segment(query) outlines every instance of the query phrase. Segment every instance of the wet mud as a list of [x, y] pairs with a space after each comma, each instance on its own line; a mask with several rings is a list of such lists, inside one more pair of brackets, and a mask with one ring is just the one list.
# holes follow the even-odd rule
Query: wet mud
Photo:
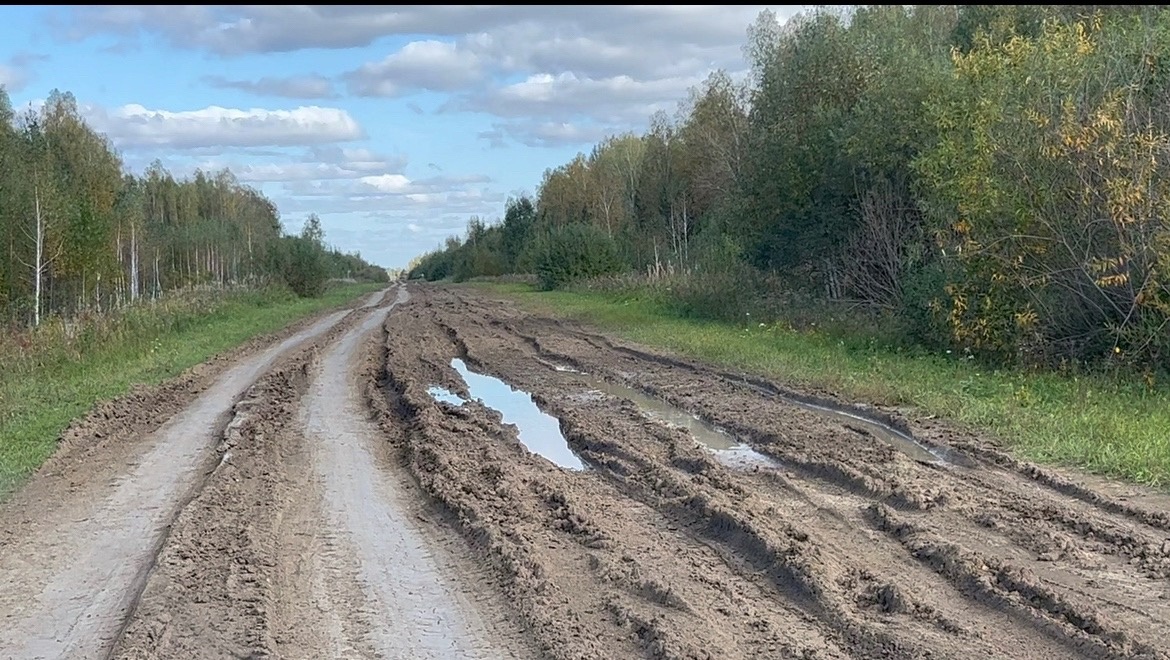
[[[838, 401], [829, 393], [803, 392], [620, 342], [556, 319], [539, 317], [467, 290], [419, 286], [411, 302], [390, 317], [381, 382], [370, 389], [384, 429], [393, 429], [402, 460], [421, 492], [446, 511], [445, 520], [489, 563], [513, 606], [549, 658], [751, 658], [760, 657], [859, 658], [1170, 658], [1170, 531], [1163, 511], [1064, 474], [1016, 461], [988, 441], [931, 421]], [[453, 363], [500, 379], [559, 420], [560, 432], [587, 469], [570, 471], [527, 447], [506, 413], [476, 398]], [[751, 454], [739, 461], [720, 454], [737, 447]]]
[[110, 657], [114, 658], [173, 658], [275, 657], [286, 658], [535, 658], [524, 632], [509, 621], [497, 589], [477, 580], [478, 569], [456, 536], [434, 534], [427, 509], [387, 462], [388, 443], [371, 418], [363, 383], [376, 377], [372, 349], [382, 342], [382, 323], [394, 307], [409, 300], [403, 288], [384, 305], [353, 316], [320, 340], [288, 356], [253, 387], [237, 405], [218, 448], [220, 460], [195, 499], [182, 512]]
[[[56, 497], [69, 506], [6, 510], [0, 567], [26, 598], [0, 594], [3, 657], [225, 658], [841, 658], [1170, 658], [1170, 496], [1017, 460], [996, 443], [935, 420], [843, 401], [829, 392], [808, 392], [640, 347], [464, 289], [410, 284], [353, 312], [260, 363], [213, 423], [191, 425], [207, 436], [198, 459], [175, 454], [190, 440], [129, 416], [109, 437], [140, 438], [107, 446], [78, 437], [95, 469], [85, 473], [61, 466], [16, 496]], [[194, 415], [232, 364], [172, 385], [175, 415]], [[95, 621], [68, 647], [61, 633], [78, 602]], [[137, 520], [148, 521], [142, 548], [110, 548]], [[193, 484], [175, 501], [150, 499], [157, 481]], [[138, 585], [111, 601], [100, 584]], [[95, 497], [123, 489], [141, 499]], [[90, 559], [89, 565], [69, 563], [69, 552]], [[151, 455], [166, 446], [169, 466]]]
[[[281, 356], [328, 331], [348, 314], [343, 310], [326, 315], [277, 342], [241, 356], [206, 382], [205, 388], [189, 387], [187, 397], [177, 396], [174, 384], [160, 388], [157, 395], [131, 395], [117, 402], [113, 410], [127, 413], [90, 420], [110, 434], [93, 429], [90, 443], [74, 436], [60, 456], [50, 461], [35, 480], [0, 507], [5, 532], [0, 547], [0, 611], [6, 633], [0, 639], [0, 656], [21, 658], [100, 657], [110, 646], [132, 606], [174, 517], [198, 487], [204, 470], [215, 460], [215, 435], [234, 400]], [[132, 404], [153, 399], [175, 404], [177, 413], [161, 422], [150, 420], [151, 411]], [[179, 379], [180, 385], [197, 382], [189, 376]], [[80, 426], [66, 433], [77, 437]]]

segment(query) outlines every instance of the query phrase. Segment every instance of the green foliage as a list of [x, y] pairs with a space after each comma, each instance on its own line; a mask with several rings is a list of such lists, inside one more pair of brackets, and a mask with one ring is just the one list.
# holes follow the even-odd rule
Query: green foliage
[[40, 326], [0, 335], [0, 438], [0, 499], [53, 452], [64, 428], [97, 402], [125, 394], [137, 385], [158, 383], [258, 335], [273, 332], [304, 316], [347, 302], [378, 288], [368, 284], [333, 288], [324, 296], [313, 299], [299, 299], [281, 287], [229, 292], [205, 291], [176, 292], [157, 300], [99, 315], [87, 315], [66, 321], [56, 316]]
[[1170, 242], [1166, 211], [1170, 206], [1170, 164], [1163, 145], [1170, 143], [1170, 115], [1163, 106], [1170, 84], [1157, 62], [1170, 53], [1170, 15], [1163, 13], [1151, 21], [1125, 15], [1070, 24], [1048, 19], [1031, 39], [1019, 35], [997, 41], [981, 35], [966, 55], [955, 55], [953, 80], [930, 101], [931, 118], [939, 130], [939, 140], [916, 162], [930, 216], [941, 245], [962, 268], [958, 278], [947, 286], [950, 334], [958, 345], [1004, 358], [1101, 360], [1119, 355], [1154, 366], [1170, 355], [1170, 343], [1159, 330], [1170, 320], [1170, 284], [1158, 265], [1160, 246]]
[[319, 244], [310, 238], [303, 236], [285, 236], [272, 244], [269, 258], [272, 269], [290, 289], [300, 297], [308, 298], [319, 297], [324, 291], [328, 276], [326, 268], [325, 254]]
[[[119, 156], [106, 137], [86, 124], [72, 95], [54, 90], [40, 109], [29, 109], [16, 117], [5, 91], [0, 87], [0, 246], [0, 322], [21, 326], [46, 322], [51, 318], [110, 312], [144, 299], [155, 299], [173, 290], [197, 287], [224, 289], [261, 286], [270, 278], [292, 279], [298, 289], [310, 295], [320, 290], [318, 255], [282, 243], [281, 219], [273, 203], [256, 190], [240, 183], [227, 169], [214, 173], [199, 171], [186, 180], [176, 180], [157, 160], [140, 176], [125, 172]], [[385, 272], [354, 255], [344, 255], [326, 248], [320, 218], [309, 216], [302, 236], [321, 253], [327, 278], [386, 281]], [[275, 260], [273, 251], [285, 254]]]
[[502, 228], [501, 245], [501, 266], [506, 272], [519, 273], [531, 273], [532, 267], [528, 252], [528, 247], [532, 239], [532, 234], [536, 221], [536, 210], [531, 200], [527, 196], [514, 199], [510, 199], [507, 204]]
[[579, 223], [575, 223], [552, 229], [537, 239], [532, 250], [536, 274], [541, 287], [548, 290], [562, 287], [572, 282], [617, 272], [621, 266], [614, 241], [599, 228]]
[[656, 112], [645, 135], [616, 134], [544, 173], [535, 197], [509, 201], [502, 224], [469, 223], [467, 235], [421, 258], [411, 275], [435, 279], [535, 272], [545, 288], [561, 287], [610, 269], [609, 247], [591, 248], [611, 244], [622, 272], [595, 283], [598, 287], [646, 281], [656, 301], [687, 317], [731, 319], [786, 305], [809, 313], [848, 306], [859, 323], [892, 316], [905, 341], [979, 358], [982, 363], [1127, 369], [1152, 384], [1170, 368], [1170, 112], [1163, 101], [1170, 96], [1170, 15], [1160, 6], [1000, 5], [866, 5], [812, 8], [782, 24], [765, 10], [748, 30], [746, 51], [752, 71], [745, 84], [718, 70], [681, 100], [676, 115]]
[[434, 250], [420, 257], [408, 273], [408, 279], [424, 279], [428, 281], [437, 281], [444, 280], [453, 276], [455, 268], [455, 262], [458, 254], [462, 247], [462, 241], [453, 237], [448, 239], [444, 248]]

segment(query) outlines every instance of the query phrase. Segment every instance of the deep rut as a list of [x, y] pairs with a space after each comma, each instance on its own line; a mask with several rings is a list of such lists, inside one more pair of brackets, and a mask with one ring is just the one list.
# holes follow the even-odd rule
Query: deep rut
[[[522, 612], [553, 656], [747, 657], [793, 654], [820, 657], [1167, 658], [1170, 548], [1161, 512], [1120, 503], [1107, 494], [1009, 458], [989, 443], [936, 424], [920, 425], [883, 410], [850, 409], [901, 430], [949, 461], [932, 461], [875, 436], [850, 418], [829, 416], [801, 405], [843, 406], [824, 393], [814, 396], [641, 349], [457, 289], [422, 288], [398, 332], [418, 339], [413, 346], [386, 345], [391, 396], [414, 422], [406, 441], [410, 467], [423, 486], [457, 516], [467, 537], [484, 541], [515, 602], [535, 604]], [[545, 411], [558, 417], [568, 442], [592, 469], [570, 474], [517, 446], [515, 430], [475, 401], [456, 406], [429, 398], [427, 384], [469, 396], [448, 363], [454, 357], [531, 393]], [[774, 463], [726, 466], [684, 429], [661, 422], [628, 398], [598, 391], [598, 378], [646, 393], [726, 429]], [[686, 567], [701, 558], [721, 590], [738, 584], [753, 616], [728, 616], [700, 577]], [[561, 519], [541, 515], [551, 499], [565, 514]], [[557, 543], [567, 521], [579, 543]], [[610, 565], [632, 567], [614, 579]]]
[[[11, 656], [154, 658], [546, 658], [559, 659], [911, 658], [1170, 659], [1170, 497], [1019, 462], [988, 440], [943, 424], [841, 401], [627, 344], [463, 289], [410, 285], [392, 298], [341, 319], [240, 377], [239, 388], [268, 371], [193, 440], [164, 425], [135, 467], [118, 467], [113, 453], [101, 475], [124, 475], [24, 493], [64, 495], [71, 508], [42, 507], [45, 516], [18, 521], [5, 538], [0, 570], [16, 579], [16, 596], [0, 593], [5, 625], [20, 637], [0, 639]], [[485, 404], [484, 385], [519, 388], [560, 425], [552, 453], [505, 419], [527, 419]], [[147, 490], [160, 481], [188, 484], [185, 499]], [[68, 593], [42, 591], [75, 574], [83, 582]], [[153, 546], [119, 546], [143, 528]], [[558, 465], [567, 449], [584, 463], [583, 471]], [[71, 628], [61, 622], [88, 612], [97, 623]], [[740, 453], [704, 444], [704, 428]], [[200, 445], [198, 455], [175, 454], [186, 442]], [[499, 382], [459, 375], [465, 368]], [[94, 561], [75, 566], [68, 552]], [[130, 567], [101, 558], [130, 557]], [[682, 427], [664, 420], [695, 416]], [[104, 585], [141, 585], [120, 592]]]
[[534, 658], [527, 637], [503, 615], [508, 609], [480, 579], [472, 558], [427, 521], [433, 512], [418, 500], [407, 477], [397, 468], [384, 432], [372, 421], [364, 384], [375, 377], [370, 349], [382, 342], [383, 332], [377, 331], [395, 307], [409, 300], [405, 288], [388, 305], [364, 312], [297, 354], [292, 355], [253, 388], [237, 411], [221, 449], [223, 459], [197, 498], [184, 511], [113, 654], [117, 658], [205, 658], [240, 657], [321, 658]]
[[[317, 479], [323, 494], [329, 549], [315, 559], [322, 565], [317, 569], [337, 582], [353, 580], [360, 588], [347, 598], [329, 597], [333, 612], [353, 612], [359, 623], [348, 635], [345, 626], [334, 626], [330, 637], [345, 641], [333, 646], [354, 649], [368, 648], [362, 657], [461, 658], [495, 658], [501, 656], [482, 620], [453, 580], [458, 577], [448, 559], [431, 550], [429, 540], [422, 535], [405, 499], [413, 495], [384, 470], [378, 447], [380, 433], [367, 412], [364, 392], [354, 375], [361, 372], [360, 342], [385, 319], [386, 311], [372, 314], [327, 349], [301, 406], [301, 420], [313, 455]], [[398, 304], [409, 300], [405, 289], [399, 290]]]

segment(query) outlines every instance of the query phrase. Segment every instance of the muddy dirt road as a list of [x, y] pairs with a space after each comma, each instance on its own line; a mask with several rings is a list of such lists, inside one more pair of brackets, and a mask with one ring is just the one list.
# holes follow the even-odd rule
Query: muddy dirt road
[[[410, 285], [344, 318], [323, 320], [318, 332], [260, 362], [228, 387], [191, 395], [176, 418], [201, 429], [196, 439], [159, 427], [136, 453], [100, 447], [86, 454], [106, 470], [49, 470], [1, 508], [0, 575], [16, 588], [0, 594], [0, 657], [226, 658], [1170, 658], [1170, 497], [1016, 462], [993, 443], [938, 423], [839, 402], [828, 393], [802, 392], [642, 349], [460, 289]], [[220, 397], [218, 421], [194, 422], [211, 391]]]

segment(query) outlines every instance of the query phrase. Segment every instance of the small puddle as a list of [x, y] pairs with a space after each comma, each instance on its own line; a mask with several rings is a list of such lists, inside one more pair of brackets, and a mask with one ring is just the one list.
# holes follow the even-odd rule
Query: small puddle
[[465, 399], [458, 395], [449, 391], [444, 388], [436, 386], [431, 386], [427, 391], [430, 396], [437, 401], [447, 403], [457, 407], [461, 406], [466, 403]]
[[[504, 423], [514, 424], [519, 430], [519, 441], [530, 450], [546, 458], [558, 466], [573, 470], [585, 470], [585, 464], [569, 447], [556, 418], [541, 411], [527, 392], [516, 389], [500, 379], [471, 371], [462, 359], [454, 358], [450, 364], [463, 378], [468, 387], [471, 397], [501, 413]], [[440, 387], [431, 387], [428, 391], [433, 398], [459, 406], [467, 401]]]
[[883, 424], [854, 413], [782, 397], [787, 402], [868, 433], [900, 450], [911, 458], [920, 462], [945, 465], [951, 463], [947, 456], [949, 452], [945, 450], [937, 450], [920, 443], [912, 437]]
[[713, 453], [718, 461], [731, 467], [743, 467], [760, 465], [777, 468], [782, 467], [777, 461], [756, 451], [722, 429], [682, 409], [630, 387], [606, 381], [577, 370], [566, 367], [554, 366], [559, 371], [567, 371], [578, 374], [593, 390], [616, 397], [630, 400], [648, 417], [679, 427], [689, 432], [698, 443]]
[[[612, 383], [563, 365], [553, 365], [554, 370], [578, 374], [591, 387], [603, 393], [631, 400], [648, 415], [686, 429], [699, 443], [716, 453], [720, 461], [730, 465], [743, 465], [762, 464], [779, 467], [776, 461], [753, 450], [725, 431], [688, 412], [628, 386]], [[788, 403], [864, 431], [890, 444], [917, 461], [944, 465], [956, 463], [950, 451], [944, 448], [935, 449], [920, 443], [912, 437], [886, 425], [856, 414], [781, 396]]]

